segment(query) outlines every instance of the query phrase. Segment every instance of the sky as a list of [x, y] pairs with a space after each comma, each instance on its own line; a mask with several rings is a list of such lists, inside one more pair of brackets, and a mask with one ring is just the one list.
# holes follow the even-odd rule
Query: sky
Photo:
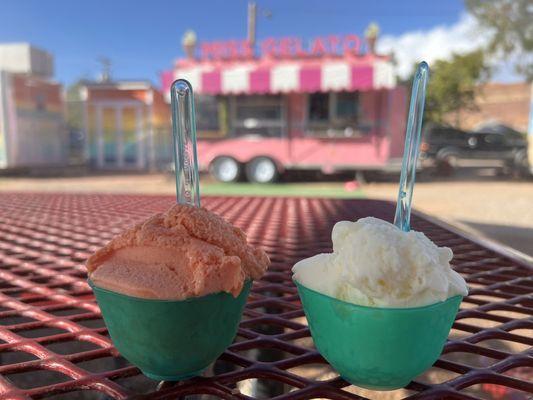
[[[3, 0], [0, 4], [0, 42], [29, 42], [52, 53], [55, 57], [55, 79], [68, 85], [80, 78], [96, 78], [100, 70], [99, 58], [105, 56], [112, 60], [112, 74], [114, 79], [147, 79], [158, 85], [160, 72], [171, 68], [174, 59], [182, 54], [181, 37], [188, 28], [196, 31], [199, 41], [246, 38], [247, 0], [178, 1], [173, 0], [105, 0], [75, 1]], [[377, 22], [382, 30], [377, 50], [388, 51], [394, 48], [399, 63], [398, 72], [404, 76], [415, 62], [425, 58], [430, 63], [438, 58], [448, 58], [454, 51], [465, 52], [487, 42], [489, 36], [476, 30], [474, 19], [466, 14], [463, 1], [457, 0], [436, 1], [424, 0], [369, 0], [365, 1], [315, 0], [258, 0], [257, 38], [291, 36], [307, 39], [323, 35], [355, 33], [361, 36], [370, 22]], [[507, 66], [495, 76], [495, 80], [514, 81], [518, 79]]]

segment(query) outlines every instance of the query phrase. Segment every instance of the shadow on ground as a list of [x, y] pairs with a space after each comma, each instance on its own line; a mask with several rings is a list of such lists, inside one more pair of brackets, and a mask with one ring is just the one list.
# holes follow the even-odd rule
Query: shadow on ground
[[[417, 173], [417, 181], [424, 182], [502, 182], [509, 181], [526, 182], [531, 181], [533, 177], [516, 177], [509, 174], [504, 174], [501, 169], [495, 168], [471, 167], [461, 167], [449, 174], [443, 174], [431, 168], [423, 169]], [[280, 180], [283, 182], [344, 182], [356, 179], [368, 182], [397, 182], [399, 179], [399, 171], [395, 172], [374, 171], [357, 174], [352, 171], [339, 172], [332, 174], [324, 174], [319, 171], [287, 171]]]
[[533, 228], [511, 226], [494, 224], [487, 224], [462, 220], [460, 222], [480, 232], [487, 237], [500, 242], [506, 245], [533, 257]]

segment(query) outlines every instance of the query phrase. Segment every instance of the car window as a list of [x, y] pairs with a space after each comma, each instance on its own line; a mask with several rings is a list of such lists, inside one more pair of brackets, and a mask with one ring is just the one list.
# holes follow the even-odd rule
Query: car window
[[504, 136], [499, 134], [487, 134], [484, 139], [486, 143], [494, 145], [499, 145], [504, 144], [505, 140], [504, 141]]
[[449, 128], [436, 128], [431, 130], [429, 136], [431, 141], [435, 141], [449, 143], [454, 143], [458, 141], [464, 141], [465, 137], [464, 133], [455, 129]]

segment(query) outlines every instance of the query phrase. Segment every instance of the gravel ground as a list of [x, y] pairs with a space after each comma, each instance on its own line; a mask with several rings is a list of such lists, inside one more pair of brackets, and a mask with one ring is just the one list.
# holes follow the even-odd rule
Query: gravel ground
[[[482, 181], [478, 182], [466, 181], [422, 182], [417, 185], [413, 200], [415, 208], [475, 234], [493, 239], [533, 257], [533, 183], [525, 181]], [[397, 188], [396, 183], [377, 183], [366, 185], [363, 189], [366, 197], [395, 200]]]
[[[414, 199], [414, 207], [422, 211], [473, 233], [493, 239], [533, 257], [533, 181], [516, 181], [499, 179], [494, 176], [463, 176], [455, 180], [423, 182], [417, 183]], [[147, 193], [156, 194], [175, 194], [174, 181], [169, 175], [158, 174], [144, 175], [111, 175], [57, 178], [0, 178], [0, 191], [45, 191], [78, 192]], [[360, 197], [361, 192], [357, 190], [343, 193], [345, 185], [341, 182], [330, 182], [326, 183], [298, 183], [284, 186], [292, 190], [286, 195], [293, 195], [294, 187], [301, 186], [308, 195], [319, 195], [330, 194], [341, 197]], [[363, 185], [362, 192], [365, 197], [396, 200], [397, 182], [380, 182]], [[213, 183], [207, 179], [202, 182], [203, 191], [212, 194], [224, 194], [224, 185]], [[227, 186], [229, 194], [250, 193], [246, 185], [239, 184]]]

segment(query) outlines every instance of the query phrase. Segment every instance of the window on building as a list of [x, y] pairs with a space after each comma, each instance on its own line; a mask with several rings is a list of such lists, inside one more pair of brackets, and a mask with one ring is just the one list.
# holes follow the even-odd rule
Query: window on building
[[233, 98], [232, 107], [232, 131], [235, 136], [256, 135], [267, 137], [281, 137], [284, 125], [283, 116], [283, 104], [282, 97], [278, 95], [265, 95], [263, 96], [238, 96]]
[[37, 93], [35, 97], [35, 102], [36, 110], [41, 111], [45, 111], [46, 109], [46, 97], [44, 93]]
[[316, 93], [309, 95], [308, 106], [308, 119], [307, 130], [309, 135], [329, 137], [350, 137], [360, 135], [362, 131], [359, 126], [360, 122], [359, 99], [359, 92], [341, 92], [339, 93]]

